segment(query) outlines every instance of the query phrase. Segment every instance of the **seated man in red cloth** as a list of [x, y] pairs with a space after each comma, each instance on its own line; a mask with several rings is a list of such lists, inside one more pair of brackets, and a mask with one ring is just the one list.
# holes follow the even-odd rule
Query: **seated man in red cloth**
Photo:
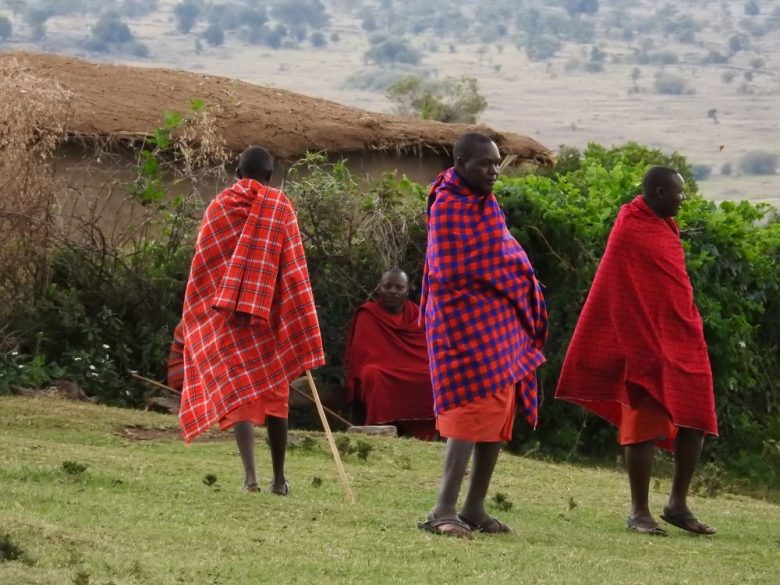
[[409, 435], [426, 440], [434, 439], [436, 434], [433, 422], [433, 399], [428, 356], [424, 331], [419, 325], [419, 307], [408, 299], [409, 284], [407, 275], [401, 269], [393, 268], [384, 273], [378, 286], [378, 301], [370, 301], [359, 307], [352, 321], [347, 341], [346, 362], [346, 402], [360, 401], [365, 411], [365, 425], [394, 424], [402, 435]]
[[307, 370], [323, 364], [324, 358], [318, 322], [303, 248], [294, 209], [282, 192], [267, 186], [273, 167], [273, 158], [264, 148], [250, 147], [241, 154], [238, 167], [238, 182], [215, 197], [205, 212], [198, 236], [183, 306], [184, 348], [184, 383], [179, 417], [185, 441], [190, 442], [217, 422], [223, 430], [233, 427], [245, 473], [244, 490], [258, 492], [255, 468], [253, 425], [267, 425], [273, 471], [270, 493], [285, 495], [289, 492], [284, 470], [287, 435], [289, 383]]
[[[547, 316], [541, 289], [525, 251], [509, 232], [503, 214], [492, 191], [501, 160], [497, 145], [487, 136], [471, 132], [458, 139], [453, 150], [455, 166], [441, 173], [433, 184], [428, 199], [428, 235], [421, 305], [430, 357], [437, 430], [447, 441], [444, 469], [436, 505], [420, 528], [439, 534], [471, 538], [473, 530], [489, 533], [510, 532], [505, 524], [487, 514], [484, 503], [502, 443], [511, 439], [516, 407], [520, 407], [531, 426], [537, 423], [536, 369], [544, 362], [542, 350], [546, 338]], [[461, 485], [472, 451], [474, 459], [468, 492], [459, 514], [456, 508]]]
[[625, 455], [631, 493], [631, 510], [626, 523], [629, 530], [646, 534], [667, 535], [650, 514], [648, 495], [655, 444], [674, 452], [675, 465], [672, 489], [661, 518], [673, 525], [693, 533], [712, 534], [716, 530], [699, 522], [687, 506], [688, 489], [701, 452], [704, 434], [717, 435], [712, 378], [701, 318], [695, 305], [678, 228], [673, 218], [684, 200], [684, 180], [674, 169], [654, 166], [643, 178], [643, 193], [620, 210], [571, 341], [555, 395], [578, 404], [617, 426]]

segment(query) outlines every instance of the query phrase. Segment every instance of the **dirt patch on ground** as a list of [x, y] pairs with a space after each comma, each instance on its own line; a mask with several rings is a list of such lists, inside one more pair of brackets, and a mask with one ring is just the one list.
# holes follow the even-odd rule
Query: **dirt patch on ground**
[[[448, 151], [457, 136], [475, 127], [459, 124], [446, 124], [368, 112], [326, 100], [308, 97], [285, 90], [259, 86], [229, 78], [164, 69], [92, 63], [74, 58], [45, 54], [8, 53], [0, 55], [0, 73], [20, 67], [34, 77], [57, 80], [73, 97], [68, 130], [74, 137], [95, 138], [137, 139], [148, 134], [159, 125], [163, 111], [188, 112], [193, 98], [218, 107], [217, 126], [230, 151], [238, 152], [250, 144], [262, 144], [280, 159], [293, 159], [310, 150], [344, 153], [369, 150], [422, 151], [429, 149]], [[550, 151], [534, 139], [511, 133], [502, 133], [480, 127], [493, 137], [506, 154], [514, 154], [520, 159], [546, 164], [552, 160]]]

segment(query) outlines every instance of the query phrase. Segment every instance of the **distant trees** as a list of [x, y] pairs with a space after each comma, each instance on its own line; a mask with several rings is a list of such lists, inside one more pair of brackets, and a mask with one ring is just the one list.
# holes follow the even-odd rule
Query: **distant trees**
[[203, 34], [203, 37], [207, 44], [214, 47], [218, 47], [223, 45], [225, 41], [225, 34], [223, 28], [219, 23], [213, 22], [206, 29]]
[[744, 13], [749, 16], [756, 16], [760, 14], [760, 8], [758, 2], [755, 0], [749, 0], [744, 7]]
[[319, 31], [315, 31], [310, 35], [309, 39], [312, 45], [313, 46], [319, 48], [325, 47], [327, 44], [327, 38], [323, 33]]
[[374, 63], [380, 65], [390, 65], [403, 64], [416, 65], [421, 61], [422, 57], [419, 51], [413, 48], [408, 40], [402, 38], [388, 37], [375, 37], [373, 40], [373, 46], [364, 54], [364, 60], [369, 63]]
[[682, 77], [667, 73], [658, 73], [654, 82], [654, 86], [656, 93], [668, 95], [682, 95], [695, 93], [688, 85], [687, 81]]
[[599, 10], [599, 0], [566, 0], [564, 6], [567, 12], [572, 16], [584, 14], [596, 14]]
[[147, 46], [137, 41], [130, 28], [117, 13], [109, 12], [100, 17], [91, 28], [91, 36], [83, 42], [84, 49], [94, 52], [104, 53], [116, 50], [134, 55], [140, 58], [145, 58], [149, 56], [149, 50]]
[[0, 41], [4, 41], [8, 39], [12, 36], [13, 32], [13, 28], [11, 20], [5, 16], [0, 16]]
[[42, 40], [46, 35], [45, 23], [50, 16], [49, 11], [37, 6], [32, 6], [25, 10], [22, 17], [23, 22], [30, 28], [32, 40]]
[[744, 155], [740, 161], [740, 168], [744, 173], [754, 175], [773, 175], [777, 172], [778, 162], [778, 155], [770, 152], [762, 151], [751, 151]]
[[176, 22], [176, 27], [178, 32], [185, 34], [189, 33], [196, 23], [203, 7], [199, 0], [183, 0], [181, 3], [175, 6], [173, 12]]
[[323, 28], [328, 24], [329, 18], [327, 14], [325, 6], [321, 0], [276, 0], [271, 7], [271, 16], [280, 22], [292, 27], [309, 27], [316, 30]]
[[530, 60], [535, 61], [544, 61], [553, 57], [561, 49], [562, 44], [558, 38], [552, 35], [547, 34], [536, 37], [535, 36], [527, 40], [524, 48]]
[[122, 21], [118, 15], [110, 14], [101, 17], [94, 25], [91, 30], [93, 38], [105, 44], [120, 44], [129, 43], [135, 39], [128, 25]]
[[396, 104], [396, 111], [400, 114], [451, 123], [475, 123], [478, 117], [487, 107], [487, 100], [479, 93], [477, 80], [471, 77], [447, 78], [443, 80], [431, 81], [412, 75], [402, 78], [388, 88], [387, 95], [388, 99]]
[[158, 0], [122, 0], [117, 9], [119, 14], [130, 17], [137, 17], [152, 13], [157, 9], [159, 4]]

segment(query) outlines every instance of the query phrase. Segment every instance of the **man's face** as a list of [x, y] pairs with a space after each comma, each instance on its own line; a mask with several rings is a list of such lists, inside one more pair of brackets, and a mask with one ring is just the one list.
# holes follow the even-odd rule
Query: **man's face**
[[456, 162], [456, 169], [458, 174], [468, 187], [480, 194], [485, 195], [491, 193], [498, 174], [501, 161], [499, 150], [494, 142], [475, 146], [469, 156], [460, 158]]
[[658, 189], [658, 197], [663, 205], [662, 209], [664, 217], [673, 217], [677, 215], [686, 197], [684, 192], [685, 184], [684, 180], [680, 174], [675, 174], [666, 186]]
[[380, 303], [388, 312], [399, 312], [403, 306], [408, 297], [408, 278], [403, 274], [391, 272], [384, 275], [381, 280], [379, 286], [379, 297]]

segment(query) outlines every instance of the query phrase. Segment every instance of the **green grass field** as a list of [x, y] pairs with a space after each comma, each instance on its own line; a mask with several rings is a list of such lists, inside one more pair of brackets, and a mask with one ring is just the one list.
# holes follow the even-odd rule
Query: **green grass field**
[[[415, 528], [434, 501], [443, 445], [384, 438], [360, 438], [374, 448], [363, 461], [354, 453], [344, 458], [358, 502], [346, 504], [323, 434], [292, 432], [287, 470], [293, 489], [289, 497], [241, 493], [240, 463], [233, 441], [210, 438], [187, 447], [177, 438], [175, 417], [41, 398], [1, 397], [0, 402], [0, 550], [0, 585], [55, 584], [100, 585], [117, 584], [396, 583], [585, 584], [780, 584], [780, 506], [736, 495], [692, 499], [700, 518], [720, 528], [713, 538], [693, 537], [672, 528], [670, 538], [645, 537], [625, 532], [627, 489], [621, 472], [547, 463], [503, 454], [490, 492], [504, 494], [512, 508], [493, 511], [516, 530], [505, 536], [478, 535], [472, 542], [429, 535]], [[258, 464], [264, 485], [268, 477], [268, 450], [258, 431]], [[669, 481], [664, 479], [652, 490], [654, 508], [662, 507]], [[213, 486], [203, 482], [209, 473], [217, 477]]]

